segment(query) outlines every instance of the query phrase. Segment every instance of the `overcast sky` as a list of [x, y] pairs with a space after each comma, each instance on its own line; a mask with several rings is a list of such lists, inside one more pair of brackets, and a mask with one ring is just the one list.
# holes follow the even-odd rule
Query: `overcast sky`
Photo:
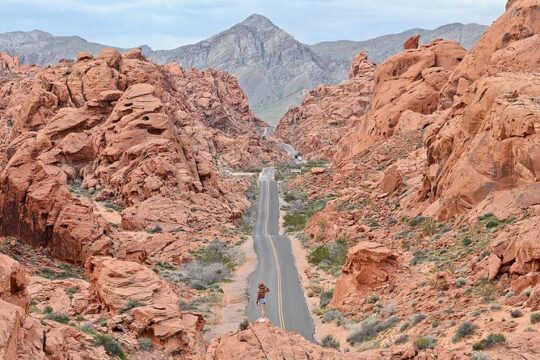
[[504, 11], [506, 0], [0, 0], [0, 32], [40, 29], [56, 35], [79, 35], [90, 41], [122, 47], [131, 47], [147, 44], [154, 49], [168, 49], [202, 40], [241, 21], [253, 13], [262, 14], [304, 43], [312, 44], [320, 41], [346, 39], [360, 40], [417, 27], [430, 29], [452, 22], [490, 24]]

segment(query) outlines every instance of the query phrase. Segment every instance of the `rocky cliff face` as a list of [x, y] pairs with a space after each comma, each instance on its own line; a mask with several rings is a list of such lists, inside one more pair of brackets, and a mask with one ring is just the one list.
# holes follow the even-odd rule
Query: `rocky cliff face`
[[[3, 221], [1, 225], [2, 234], [21, 238], [34, 245], [49, 247], [56, 258], [82, 264], [90, 254], [110, 254], [125, 237], [117, 236], [118, 231], [96, 213], [96, 202], [112, 204], [122, 210], [121, 229], [142, 230], [156, 226], [168, 230], [184, 227], [192, 229], [207, 229], [217, 224], [238, 222], [242, 212], [248, 205], [239, 188], [234, 190], [233, 179], [222, 178], [216, 171], [217, 166], [259, 166], [261, 162], [279, 158], [284, 155], [270, 145], [263, 145], [259, 134], [262, 123], [251, 114], [246, 99], [232, 76], [216, 71], [186, 71], [174, 65], [161, 67], [148, 62], [139, 51], [128, 52], [122, 56], [116, 50], [106, 49], [95, 60], [89, 53], [80, 53], [76, 62], [65, 62], [56, 67], [33, 70], [29, 76], [4, 84], [2, 91], [7, 98], [1, 111], [4, 132], [3, 143], [0, 203]], [[200, 206], [201, 212], [193, 213], [189, 207]]]
[[355, 127], [359, 123], [369, 107], [369, 101], [373, 90], [375, 65], [368, 61], [366, 54], [361, 53], [354, 58], [349, 74], [349, 79], [340, 85], [321, 85], [307, 95], [300, 106], [290, 109], [282, 118], [276, 129], [276, 135], [286, 142], [294, 145], [298, 151], [308, 158], [325, 159], [331, 159], [335, 152], [337, 144], [343, 136]]
[[[406, 50], [389, 58], [376, 68], [373, 93], [367, 115], [339, 142], [329, 169], [300, 175], [289, 183], [290, 193], [302, 191], [316, 204], [326, 201], [324, 209], [311, 217], [304, 230], [312, 254], [321, 254], [321, 246], [331, 251], [345, 242], [350, 249], [338, 280], [325, 272], [329, 265], [323, 261], [311, 269], [309, 275], [313, 291], [333, 292], [332, 301], [322, 312], [338, 309], [348, 319], [362, 316], [363, 320], [358, 330], [350, 332], [349, 341], [357, 341], [362, 348], [379, 339], [377, 327], [385, 329], [384, 341], [415, 341], [428, 335], [434, 338], [432, 353], [444, 358], [443, 352], [451, 350], [455, 356], [470, 356], [472, 343], [475, 350], [490, 348], [480, 341], [491, 333], [504, 334], [504, 344], [489, 349], [490, 356], [513, 359], [525, 354], [536, 357], [540, 351], [531, 336], [523, 336], [539, 306], [538, 246], [533, 224], [539, 221], [538, 137], [540, 114], [538, 107], [538, 47], [540, 43], [538, 23], [540, 3], [530, 0], [508, 1], [507, 11], [492, 25], [470, 53], [454, 42], [438, 40], [417, 48], [413, 40], [407, 43]], [[487, 316], [476, 317], [470, 312], [491, 302], [498, 304], [486, 310]], [[461, 325], [469, 322], [474, 330], [463, 338]], [[344, 104], [350, 96], [339, 100]]]

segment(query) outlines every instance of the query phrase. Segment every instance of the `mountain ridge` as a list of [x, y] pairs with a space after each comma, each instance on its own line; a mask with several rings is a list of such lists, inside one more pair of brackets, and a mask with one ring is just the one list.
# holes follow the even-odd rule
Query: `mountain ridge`
[[[256, 115], [274, 125], [288, 109], [299, 104], [306, 92], [321, 84], [337, 84], [347, 79], [347, 72], [354, 56], [361, 51], [367, 52], [370, 60], [377, 63], [401, 50], [403, 42], [410, 36], [420, 33], [422, 45], [438, 38], [460, 41], [465, 48], [471, 48], [486, 28], [484, 25], [455, 23], [444, 25], [433, 30], [415, 28], [396, 34], [383, 35], [376, 38], [360, 41], [345, 40], [325, 41], [310, 45], [300, 42], [265, 16], [258, 14], [252, 14], [244, 20], [202, 41], [169, 50], [154, 50], [146, 45], [142, 45], [143, 53], [154, 62], [161, 64], [174, 61], [187, 68], [195, 67], [201, 69], [212, 68], [224, 70], [236, 75], [241, 86], [247, 94], [250, 105]], [[104, 48], [110, 46], [88, 41], [80, 36], [56, 36], [41, 30], [17, 31], [0, 34], [0, 51], [6, 51], [12, 55], [18, 55], [22, 64], [52, 65], [63, 59], [74, 59], [77, 53], [84, 50], [96, 55]], [[121, 52], [128, 49], [113, 47]]]

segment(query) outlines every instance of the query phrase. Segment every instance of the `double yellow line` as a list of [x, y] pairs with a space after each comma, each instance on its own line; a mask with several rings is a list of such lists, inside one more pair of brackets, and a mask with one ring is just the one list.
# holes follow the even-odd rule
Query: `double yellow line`
[[279, 260], [273, 238], [268, 232], [269, 217], [270, 209], [270, 183], [269, 179], [266, 183], [266, 194], [267, 192], [266, 200], [266, 204], [265, 225], [263, 230], [264, 234], [269, 240], [272, 250], [276, 266], [277, 280], [278, 314], [281, 329], [285, 329], [285, 325], [283, 313], [282, 287], [281, 284], [281, 273]]

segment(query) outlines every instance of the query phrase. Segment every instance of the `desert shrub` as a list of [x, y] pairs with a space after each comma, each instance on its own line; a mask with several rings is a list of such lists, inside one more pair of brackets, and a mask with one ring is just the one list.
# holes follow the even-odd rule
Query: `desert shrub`
[[95, 190], [89, 190], [85, 188], [82, 185], [82, 183], [79, 179], [68, 184], [68, 187], [69, 191], [78, 197], [83, 197], [92, 198], [95, 193]]
[[346, 261], [347, 247], [346, 240], [341, 239], [332, 244], [324, 244], [316, 247], [308, 256], [308, 261], [312, 264], [320, 267], [325, 270], [340, 269]]
[[320, 307], [323, 308], [327, 306], [331, 300], [333, 295], [333, 290], [328, 290], [330, 291], [325, 291], [321, 293], [320, 298]]
[[131, 300], [131, 298], [121, 310], [121, 313], [124, 313], [129, 311], [135, 308], [143, 305], [143, 304], [136, 300]]
[[396, 312], [397, 308], [397, 303], [394, 301], [390, 301], [390, 302], [382, 307], [380, 312], [385, 315], [392, 315]]
[[481, 340], [477, 342], [472, 345], [474, 351], [475, 350], [482, 350], [489, 349], [499, 344], [505, 343], [506, 339], [504, 335], [499, 333], [490, 333], [486, 338]]
[[490, 309], [493, 310], [499, 310], [503, 307], [498, 303], [496, 302], [492, 302], [491, 304], [490, 302]]
[[437, 342], [435, 338], [431, 336], [422, 336], [414, 340], [414, 347], [418, 350], [432, 349], [435, 347], [436, 343]]
[[193, 255], [195, 259], [204, 264], [211, 264], [218, 263], [222, 264], [228, 268], [229, 270], [233, 270], [237, 264], [238, 255], [234, 249], [230, 247], [227, 243], [218, 240], [214, 240], [205, 247], [198, 249]]
[[94, 337], [94, 342], [96, 346], [103, 346], [105, 350], [108, 355], [114, 357], [118, 357], [121, 359], [126, 359], [125, 355], [120, 344], [112, 335], [108, 334], [96, 334]]
[[368, 296], [366, 300], [368, 304], [373, 304], [379, 301], [380, 299], [380, 297], [376, 294], [372, 294]]
[[392, 316], [387, 319], [383, 321], [381, 321], [375, 317], [370, 317], [360, 324], [360, 327], [353, 331], [351, 335], [346, 339], [350, 344], [361, 343], [370, 340], [376, 336], [381, 332], [390, 328], [396, 325], [399, 321], [399, 316]]
[[67, 264], [63, 264], [55, 268], [46, 267], [36, 272], [36, 275], [47, 278], [53, 280], [59, 280], [71, 278], [75, 278], [84, 279], [84, 274], [80, 268], [76, 268], [71, 265]]
[[474, 291], [480, 298], [483, 303], [488, 303], [495, 300], [498, 297], [499, 293], [495, 285], [491, 283], [486, 279], [482, 279], [474, 290]]
[[341, 313], [337, 310], [330, 310], [323, 314], [322, 318], [322, 322], [325, 323], [335, 322], [339, 325], [343, 324], [345, 320], [345, 319]]
[[164, 230], [158, 225], [155, 226], [150, 228], [146, 229], [147, 233], [152, 234], [160, 233]]
[[321, 344], [322, 346], [326, 348], [330, 348], [339, 349], [340, 347], [340, 343], [331, 335], [327, 335], [322, 339]]
[[420, 313], [416, 314], [412, 314], [409, 320], [409, 321], [412, 327], [416, 325], [427, 318], [427, 315]]
[[63, 324], [67, 324], [69, 321], [69, 316], [65, 314], [61, 313], [49, 312], [51, 313], [46, 313], [45, 318], [46, 319], [58, 322]]
[[65, 289], [65, 292], [68, 296], [71, 299], [75, 293], [79, 293], [80, 291], [80, 289], [76, 287], [70, 287]]
[[115, 203], [107, 202], [106, 201], [103, 205], [108, 209], [118, 212], [120, 212], [124, 210], [125, 209], [121, 206]]
[[530, 316], [530, 320], [531, 324], [535, 324], [540, 323], [540, 313], [531, 313]]
[[411, 327], [409, 322], [404, 322], [400, 327], [400, 332], [403, 332], [407, 330]]
[[485, 352], [479, 351], [474, 351], [471, 356], [471, 360], [489, 360], [489, 354]]
[[245, 234], [251, 234], [253, 230], [253, 226], [257, 212], [258, 198], [258, 185], [254, 180], [248, 189], [245, 194], [248, 199], [250, 203], [250, 207], [244, 211], [241, 217], [241, 221], [239, 231]]
[[353, 330], [353, 332], [347, 337], [347, 341], [352, 345], [356, 343], [361, 343], [371, 339], [377, 335], [376, 326], [379, 322], [378, 318], [372, 317], [363, 321], [357, 329]]
[[192, 288], [201, 290], [207, 288], [211, 285], [221, 282], [228, 278], [230, 274], [230, 270], [224, 265], [220, 263], [205, 264], [200, 262], [195, 261], [185, 265], [183, 269], [183, 280]]
[[463, 278], [457, 278], [455, 281], [455, 283], [456, 287], [460, 288], [464, 286], [466, 284], [466, 280]]
[[143, 337], [138, 340], [139, 349], [143, 351], [152, 351], [153, 349], [153, 344], [150, 338]]
[[301, 231], [304, 227], [307, 221], [307, 217], [304, 214], [292, 212], [293, 213], [287, 213], [284, 218], [284, 225], [287, 229], [289, 231]]
[[53, 313], [53, 310], [51, 306], [46, 306], [43, 311], [44, 314], [49, 314]]
[[478, 328], [478, 326], [472, 323], [467, 321], [460, 325], [456, 331], [455, 335], [453, 336], [452, 340], [454, 343], [459, 341], [462, 339], [471, 337], [475, 332]]
[[330, 253], [329, 248], [325, 245], [320, 245], [315, 248], [308, 256], [308, 261], [312, 264], [317, 265], [323, 261], [329, 260], [330, 258]]
[[511, 313], [510, 313], [513, 318], [518, 318], [523, 316], [522, 310], [521, 312], [519, 309], [514, 309], [516, 310], [512, 310]]
[[401, 335], [395, 339], [394, 343], [397, 344], [402, 344], [406, 343], [409, 339], [409, 336], [405, 334], [403, 335]]
[[239, 329], [243, 331], [244, 330], [246, 330], [249, 326], [249, 321], [248, 319], [244, 319], [239, 325]]
[[465, 236], [462, 241], [462, 245], [465, 247], [467, 247], [471, 245], [473, 241], [472, 240], [469, 236]]

